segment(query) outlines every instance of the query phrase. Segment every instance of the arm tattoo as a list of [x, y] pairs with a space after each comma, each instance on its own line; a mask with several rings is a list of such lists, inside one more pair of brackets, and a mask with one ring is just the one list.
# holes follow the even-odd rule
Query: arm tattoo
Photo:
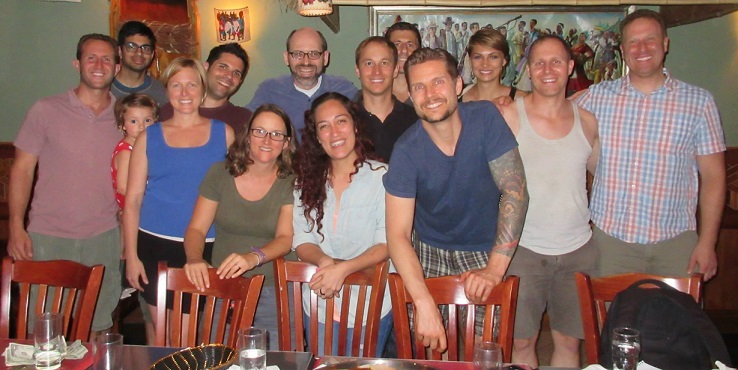
[[512, 257], [518, 244], [522, 231], [528, 205], [528, 195], [523, 164], [518, 149], [514, 148], [496, 159], [488, 163], [495, 183], [502, 193], [499, 209], [496, 240], [491, 251]]

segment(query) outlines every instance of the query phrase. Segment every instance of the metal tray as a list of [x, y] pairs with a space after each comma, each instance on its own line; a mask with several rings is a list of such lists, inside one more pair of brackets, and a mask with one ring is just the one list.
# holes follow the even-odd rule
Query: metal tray
[[439, 370], [436, 368], [415, 362], [411, 360], [383, 359], [359, 359], [357, 360], [321, 365], [315, 369], [321, 370], [338, 370], [342, 369], [347, 370], [352, 370], [363, 366], [368, 367], [372, 365], [379, 365], [386, 366], [394, 370]]
[[238, 356], [235, 350], [220, 344], [211, 344], [183, 349], [159, 360], [148, 369], [151, 370], [201, 370], [226, 369], [238, 361]]

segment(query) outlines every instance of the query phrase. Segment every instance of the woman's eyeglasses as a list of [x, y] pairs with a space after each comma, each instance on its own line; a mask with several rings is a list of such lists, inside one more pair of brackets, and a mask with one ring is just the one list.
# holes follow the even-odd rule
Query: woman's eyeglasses
[[271, 139], [275, 141], [284, 141], [287, 136], [287, 135], [281, 132], [277, 131], [275, 131], [269, 132], [263, 129], [251, 129], [251, 132], [252, 136], [259, 138], [265, 138], [268, 134], [270, 138]]

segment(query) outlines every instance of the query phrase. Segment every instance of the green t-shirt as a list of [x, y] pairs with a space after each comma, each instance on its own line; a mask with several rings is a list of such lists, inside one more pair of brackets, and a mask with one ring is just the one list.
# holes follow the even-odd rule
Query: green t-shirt
[[[248, 253], [252, 247], [261, 247], [274, 239], [279, 215], [282, 205], [293, 205], [293, 192], [294, 176], [290, 175], [283, 179], [277, 178], [273, 185], [262, 199], [255, 201], [246, 200], [238, 192], [234, 178], [225, 167], [224, 162], [217, 162], [210, 168], [199, 188], [199, 195], [219, 203], [214, 220], [216, 238], [214, 244], [212, 260], [213, 266], [217, 268], [231, 253]], [[268, 263], [262, 266], [247, 272], [248, 275], [259, 274], [265, 275], [265, 286], [273, 286], [274, 282], [273, 264]], [[292, 251], [286, 258], [295, 260]]]

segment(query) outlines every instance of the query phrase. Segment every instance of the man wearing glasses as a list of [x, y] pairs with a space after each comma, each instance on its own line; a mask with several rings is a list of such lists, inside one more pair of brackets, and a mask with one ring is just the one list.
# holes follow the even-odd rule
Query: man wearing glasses
[[142, 22], [136, 21], [129, 21], [122, 26], [118, 35], [118, 43], [120, 48], [121, 62], [121, 70], [116, 76], [111, 87], [111, 92], [118, 100], [132, 93], [144, 93], [155, 99], [160, 106], [168, 102], [166, 90], [162, 83], [148, 75], [148, 70], [154, 59], [156, 47], [156, 38], [152, 30]]
[[[286, 111], [299, 134], [304, 127], [304, 112], [310, 108], [313, 99], [327, 92], [338, 92], [350, 98], [354, 97], [358, 91], [351, 82], [342, 77], [322, 74], [329, 60], [329, 54], [324, 36], [318, 31], [312, 28], [306, 27], [291, 32], [286, 43], [286, 50], [283, 55], [284, 61], [291, 71], [291, 75], [285, 75], [263, 81], [258, 87], [252, 99], [246, 108], [253, 111], [259, 106], [265, 103], [275, 104]], [[297, 135], [298, 141], [301, 136]]]

